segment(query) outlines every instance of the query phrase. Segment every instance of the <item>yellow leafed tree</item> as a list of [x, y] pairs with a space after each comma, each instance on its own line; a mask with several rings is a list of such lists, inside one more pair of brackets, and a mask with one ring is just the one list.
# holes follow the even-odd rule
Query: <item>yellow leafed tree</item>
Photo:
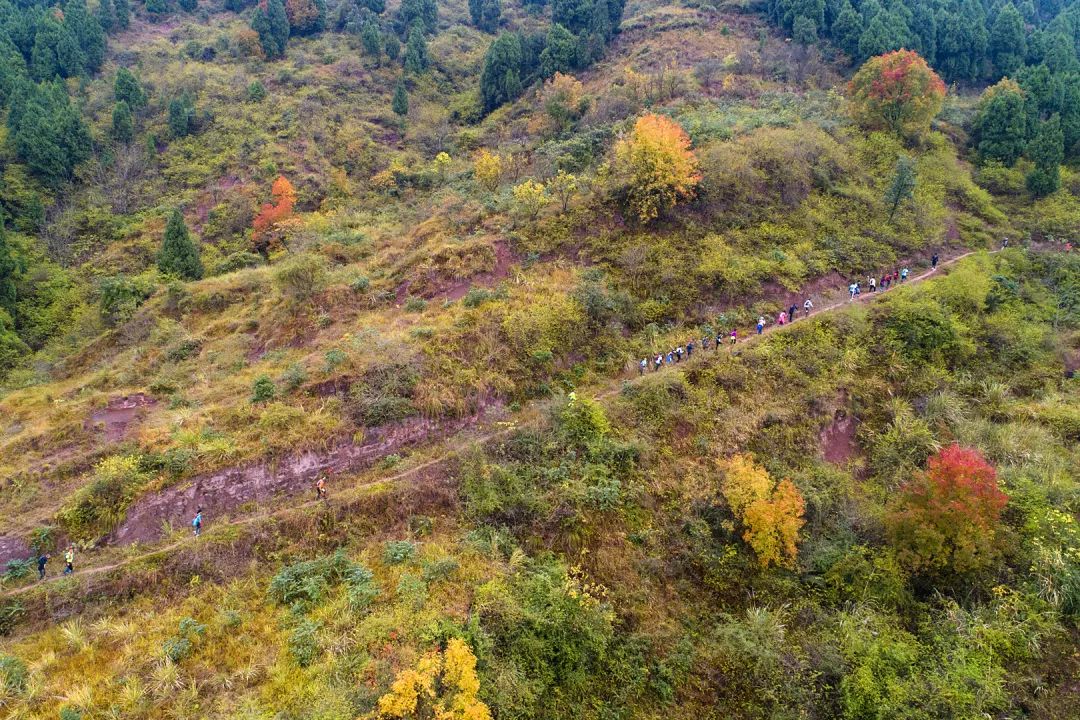
[[476, 657], [466, 643], [457, 637], [448, 642], [445, 652], [434, 651], [421, 657], [415, 667], [401, 671], [394, 680], [389, 691], [379, 699], [377, 712], [368, 717], [377, 718], [399, 718], [406, 720], [491, 720], [490, 709], [477, 697], [480, 685], [476, 670]]
[[798, 532], [804, 524], [805, 501], [794, 484], [786, 478], [776, 485], [767, 471], [747, 455], [736, 455], [727, 462], [721, 491], [737, 519], [743, 524], [745, 541], [751, 546], [763, 568], [773, 564], [792, 568], [797, 556]]
[[647, 223], [675, 205], [680, 200], [691, 199], [701, 178], [698, 172], [698, 160], [690, 148], [690, 139], [679, 125], [668, 117], [647, 114], [638, 119], [631, 134], [618, 142], [615, 148], [616, 171], [625, 190], [628, 205], [642, 223]]

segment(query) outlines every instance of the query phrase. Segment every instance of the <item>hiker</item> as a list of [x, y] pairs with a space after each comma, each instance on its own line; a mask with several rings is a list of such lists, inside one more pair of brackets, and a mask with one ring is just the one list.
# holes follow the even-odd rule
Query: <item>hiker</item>
[[759, 316], [759, 319], [756, 325], [756, 330], [758, 335], [762, 335], [765, 324], [765, 320], [764, 316]]
[[203, 508], [199, 507], [195, 516], [192, 521], [193, 532], [195, 537], [199, 537], [201, 533], [202, 521], [202, 509]]
[[666, 362], [669, 366], [670, 365], [674, 363], [674, 355], [673, 351], [669, 351], [666, 356]]
[[648, 364], [648, 360], [646, 358], [642, 358], [639, 364], [639, 376], [644, 374]]
[[909, 273], [909, 269], [905, 266], [901, 272], [901, 282], [905, 281], [908, 277]]
[[37, 561], [39, 577], [39, 580], [44, 580], [46, 576], [46, 565], [51, 556], [50, 554], [46, 553], [38, 557]]
[[894, 284], [898, 282], [899, 282], [900, 277], [900, 273], [898, 270], [894, 270], [892, 274], [892, 281]]
[[[719, 349], [721, 345], [721, 338], [722, 334], [718, 330], [715, 340], [716, 344], [716, 348]], [[731, 334], [734, 338], [734, 329]], [[734, 340], [731, 341], [734, 342]]]
[[1002, 245], [1002, 249], [1007, 249], [1009, 245], [1009, 239], [1004, 237]]
[[849, 289], [849, 302], [854, 300], [856, 293], [857, 287], [856, 283], [852, 282], [854, 283], [849, 284], [848, 291]]
[[316, 499], [324, 500], [327, 498], [326, 481], [326, 475], [321, 473], [318, 478], [315, 486], [317, 497]]
[[663, 363], [663, 358], [662, 354], [658, 354], [654, 361], [654, 371], [659, 371]]
[[808, 318], [814, 306], [810, 298], [807, 298], [803, 305], [804, 309], [804, 313]]
[[778, 316], [778, 324], [782, 326], [786, 324], [788, 317], [786, 311], [781, 311]]
[[711, 343], [711, 336], [707, 334], [702, 337], [701, 345], [701, 349], [706, 352]]
[[857, 296], [861, 295], [861, 283], [856, 281], [855, 286], [855, 295]]
[[691, 356], [694, 348], [694, 344], [693, 340], [689, 340], [686, 346], [686, 355], [688, 360]]
[[876, 292], [877, 286], [876, 278], [874, 276], [870, 276], [868, 280], [868, 284], [871, 292], [872, 293]]
[[797, 305], [793, 304], [789, 307], [788, 318], [789, 322], [793, 322], [796, 318], [798, 310]]
[[890, 281], [890, 277], [891, 277], [889, 273], [885, 273], [881, 278], [881, 282], [882, 290], [885, 291], [889, 289]]
[[931, 265], [932, 269], [936, 269], [939, 261], [939, 256], [937, 253], [933, 253], [931, 260]]
[[684, 349], [682, 346], [678, 346], [675, 351], [676, 357], [676, 362], [680, 363], [683, 358], [684, 354]]
[[735, 345], [737, 341], [737, 329], [733, 328], [730, 333], [730, 344]]
[[70, 544], [64, 555], [65, 565], [64, 575], [68, 575], [73, 573], [73, 566], [75, 551], [74, 544]]

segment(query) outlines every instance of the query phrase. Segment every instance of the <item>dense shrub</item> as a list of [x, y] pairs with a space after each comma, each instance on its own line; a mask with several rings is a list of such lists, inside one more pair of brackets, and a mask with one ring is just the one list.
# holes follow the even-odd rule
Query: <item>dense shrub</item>
[[90, 540], [108, 532], [123, 520], [127, 508], [149, 479], [140, 466], [139, 458], [132, 455], [118, 455], [106, 458], [95, 466], [91, 481], [77, 490], [57, 514], [57, 522], [72, 539]]

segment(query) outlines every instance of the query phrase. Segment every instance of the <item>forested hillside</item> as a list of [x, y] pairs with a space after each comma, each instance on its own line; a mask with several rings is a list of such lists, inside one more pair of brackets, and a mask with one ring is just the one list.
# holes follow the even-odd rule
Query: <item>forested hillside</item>
[[1075, 718], [1080, 704], [1080, 254], [1080, 3], [1044, 2], [533, 0], [145, 0], [0, 0], [0, 710], [12, 718], [660, 718]]

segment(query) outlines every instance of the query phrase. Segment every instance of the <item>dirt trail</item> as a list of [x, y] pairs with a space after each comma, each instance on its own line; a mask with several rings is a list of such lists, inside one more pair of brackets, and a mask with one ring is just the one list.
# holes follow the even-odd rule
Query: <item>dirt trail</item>
[[[249, 502], [265, 502], [279, 495], [291, 495], [310, 490], [316, 476], [322, 471], [345, 472], [370, 467], [376, 460], [401, 448], [434, 438], [445, 438], [459, 431], [478, 426], [482, 416], [475, 415], [458, 421], [442, 422], [420, 420], [373, 433], [372, 442], [357, 445], [344, 443], [326, 452], [308, 450], [282, 461], [277, 467], [264, 463], [253, 463], [193, 478], [183, 485], [137, 501], [128, 511], [125, 521], [108, 538], [108, 545], [122, 545], [159, 539], [166, 523], [183, 528], [200, 505], [209, 519]], [[505, 425], [450, 445], [446, 452], [425, 463], [395, 475], [352, 486], [350, 494], [376, 483], [397, 482], [423, 469], [444, 461], [463, 448], [485, 444], [510, 432], [514, 427]], [[76, 576], [98, 574], [166, 552], [192, 540], [186, 538], [141, 555], [79, 571]], [[938, 267], [910, 277], [903, 285], [917, 284], [978, 251], [971, 251], [940, 262]], [[862, 294], [851, 301], [839, 301], [813, 310], [813, 317], [856, 303], [890, 295], [891, 291]], [[312, 506], [319, 501], [309, 501], [266, 513], [228, 521], [233, 525], [241, 526], [299, 508]], [[618, 394], [624, 385], [642, 382], [646, 377], [624, 377], [593, 397], [603, 399]], [[752, 335], [739, 340], [738, 346], [750, 345], [799, 323], [768, 326], [761, 335]], [[0, 563], [6, 547], [17, 548], [22, 540], [0, 536]], [[43, 584], [38, 583], [0, 593], [0, 598], [17, 596]], [[685, 364], [707, 362], [709, 353], [703, 352]], [[43, 582], [49, 583], [59, 580], [58, 575]]]

